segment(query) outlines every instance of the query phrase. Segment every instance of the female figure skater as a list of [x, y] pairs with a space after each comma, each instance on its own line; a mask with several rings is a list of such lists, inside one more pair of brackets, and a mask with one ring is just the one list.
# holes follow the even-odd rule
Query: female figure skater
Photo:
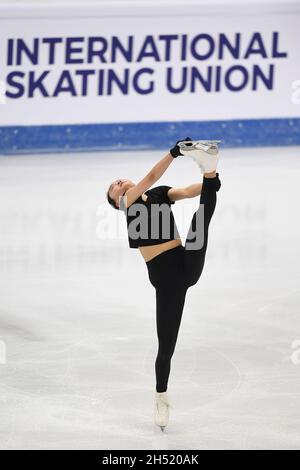
[[[155, 403], [155, 422], [163, 431], [169, 420], [169, 409], [170, 405], [167, 389], [172, 356], [174, 352], [188, 288], [195, 285], [199, 279], [203, 269], [208, 239], [208, 228], [216, 206], [216, 193], [221, 187], [219, 175], [216, 171], [219, 155], [217, 143], [204, 150], [200, 148], [196, 149], [191, 144], [191, 150], [188, 149], [189, 143], [184, 144], [186, 150], [182, 150], [182, 141], [178, 141], [165, 157], [161, 159], [139, 183], [135, 185], [131, 180], [118, 179], [110, 185], [107, 194], [108, 202], [116, 209], [124, 211], [127, 221], [130, 248], [139, 248], [146, 264], [149, 279], [156, 291], [156, 322], [158, 342], [158, 351], [155, 363], [156, 382]], [[150, 189], [166, 171], [169, 166], [179, 155], [188, 155], [194, 159], [203, 173], [203, 182], [194, 184], [183, 188], [176, 188], [168, 186], [158, 186]], [[193, 216], [184, 247], [181, 242], [170, 206], [179, 200], [200, 196], [199, 207]], [[152, 210], [154, 205], [160, 208], [167, 208], [169, 212], [163, 211], [163, 219], [168, 216], [169, 234], [162, 233], [160, 211], [154, 213], [159, 216], [154, 219]], [[155, 238], [153, 234], [153, 228], [157, 229]], [[147, 216], [140, 220], [142, 213]], [[186, 137], [185, 142], [192, 140]]]

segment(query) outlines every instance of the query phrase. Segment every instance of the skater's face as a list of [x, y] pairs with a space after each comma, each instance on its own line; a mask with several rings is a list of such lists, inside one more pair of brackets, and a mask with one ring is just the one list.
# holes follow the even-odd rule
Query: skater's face
[[135, 184], [130, 181], [131, 180], [125, 179], [118, 179], [112, 183], [109, 188], [108, 193], [109, 191], [109, 196], [113, 199], [118, 207], [119, 207], [119, 198], [125, 194], [125, 193], [129, 188]]

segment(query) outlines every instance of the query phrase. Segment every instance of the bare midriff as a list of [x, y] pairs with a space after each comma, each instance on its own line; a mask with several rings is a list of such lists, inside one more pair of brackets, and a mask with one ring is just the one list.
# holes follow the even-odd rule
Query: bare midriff
[[[145, 246], [139, 247], [139, 249], [145, 261], [146, 263], [160, 254], [177, 246], [182, 245], [182, 243], [181, 239], [175, 239], [160, 244], [152, 245]], [[145, 201], [147, 200], [148, 196], [143, 193], [141, 198]]]
[[160, 244], [149, 246], [145, 246], [139, 247], [139, 249], [145, 261], [146, 263], [160, 254], [177, 246], [182, 245], [181, 239], [175, 239]]

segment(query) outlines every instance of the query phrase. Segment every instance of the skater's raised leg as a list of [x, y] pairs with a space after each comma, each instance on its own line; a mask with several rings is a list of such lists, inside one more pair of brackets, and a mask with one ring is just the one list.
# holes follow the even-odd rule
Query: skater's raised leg
[[213, 153], [208, 153], [200, 149], [185, 153], [193, 158], [204, 175], [200, 198], [200, 203], [199, 207], [193, 216], [188, 233], [185, 246], [184, 261], [184, 266], [185, 276], [188, 287], [193, 286], [200, 278], [204, 265], [208, 239], [208, 231], [210, 222], [216, 206], [217, 197], [216, 193], [220, 190], [221, 184], [217, 170], [217, 166], [219, 155], [217, 145], [213, 149]]

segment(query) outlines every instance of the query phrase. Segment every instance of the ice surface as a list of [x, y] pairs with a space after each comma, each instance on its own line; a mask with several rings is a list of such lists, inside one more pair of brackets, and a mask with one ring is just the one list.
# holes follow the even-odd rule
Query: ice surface
[[[209, 244], [204, 272], [198, 284], [189, 290], [170, 375], [169, 394], [172, 404], [170, 423], [164, 434], [153, 423], [154, 390], [155, 384], [154, 367], [157, 345], [155, 322], [154, 290], [149, 282], [144, 262], [138, 251], [128, 249], [125, 221], [121, 221], [122, 238], [105, 240], [101, 229], [107, 219], [103, 214], [105, 190], [110, 182], [120, 177], [137, 181], [163, 156], [164, 152], [144, 152], [6, 157], [0, 157], [0, 352], [0, 449], [225, 449], [300, 448], [300, 342], [300, 295], [299, 148], [224, 149], [220, 161], [219, 171], [222, 182], [217, 208], [211, 224]], [[193, 161], [183, 157], [176, 160], [158, 183], [181, 187], [199, 181], [202, 175]], [[177, 202], [173, 210], [179, 222], [196, 207], [197, 200]], [[108, 207], [112, 222], [123, 216]], [[183, 237], [189, 220], [178, 224]]]

